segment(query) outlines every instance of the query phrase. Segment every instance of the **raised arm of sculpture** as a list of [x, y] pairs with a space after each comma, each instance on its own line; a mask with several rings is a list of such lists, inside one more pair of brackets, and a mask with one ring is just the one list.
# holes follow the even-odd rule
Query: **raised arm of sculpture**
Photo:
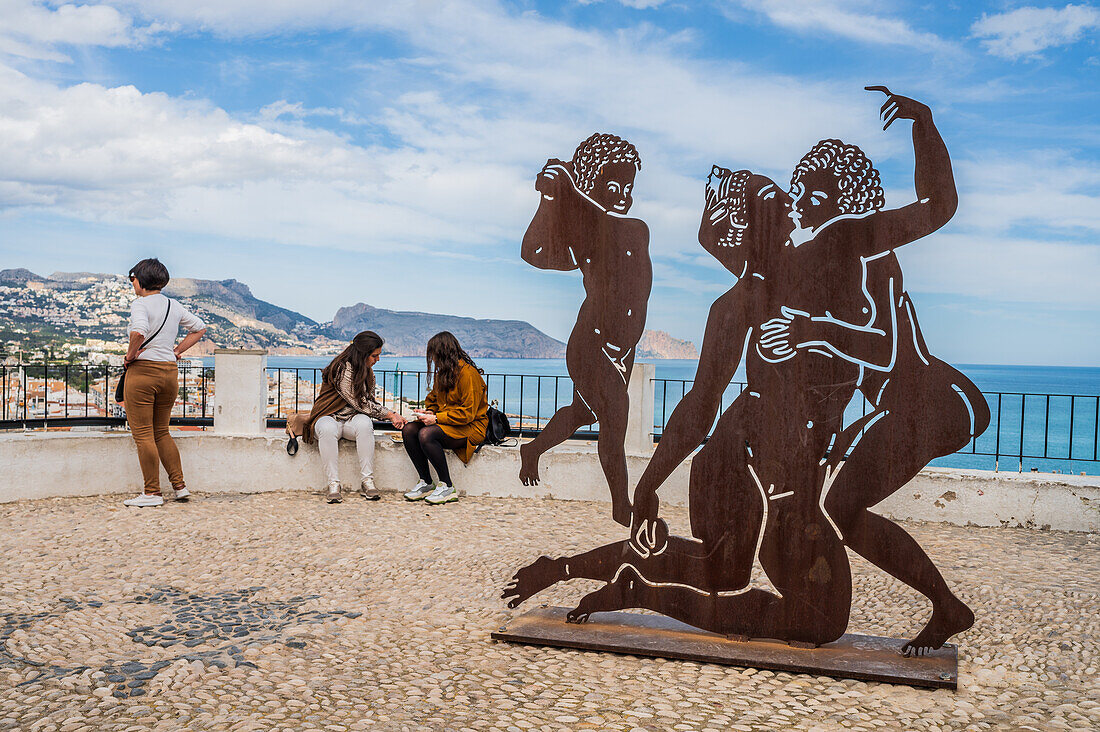
[[549, 159], [536, 178], [535, 189], [542, 193], [538, 209], [523, 237], [521, 255], [526, 262], [540, 269], [567, 271], [578, 269], [583, 253], [577, 249], [585, 247], [598, 225], [598, 217], [610, 215], [577, 189], [570, 164], [557, 159]]
[[949, 153], [935, 124], [929, 107], [913, 99], [892, 93], [884, 86], [869, 86], [867, 90], [883, 92], [888, 97], [879, 110], [886, 130], [898, 119], [913, 120], [912, 133], [915, 162], [914, 179], [917, 201], [895, 209], [883, 209], [861, 216], [842, 216], [825, 225], [834, 230], [830, 238], [847, 238], [855, 248], [854, 254], [869, 257], [891, 250], [931, 234], [947, 223], [957, 210], [958, 198]]

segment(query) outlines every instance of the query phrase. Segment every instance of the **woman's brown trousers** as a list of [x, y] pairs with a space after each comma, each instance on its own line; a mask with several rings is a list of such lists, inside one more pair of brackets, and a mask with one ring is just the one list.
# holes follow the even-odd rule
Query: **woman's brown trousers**
[[148, 495], [161, 495], [159, 465], [163, 464], [173, 488], [179, 489], [185, 486], [179, 451], [169, 433], [169, 418], [178, 393], [178, 372], [176, 363], [136, 360], [127, 368], [124, 385], [124, 402], [127, 418], [137, 449], [144, 482], [144, 493]]

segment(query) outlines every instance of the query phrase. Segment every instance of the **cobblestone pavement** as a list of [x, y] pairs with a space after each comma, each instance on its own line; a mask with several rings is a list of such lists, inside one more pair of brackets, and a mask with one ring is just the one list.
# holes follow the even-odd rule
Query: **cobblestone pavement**
[[[306, 493], [212, 496], [155, 509], [125, 509], [118, 498], [46, 500], [0, 506], [0, 730], [286, 729], [467, 730], [1033, 729], [1100, 729], [1100, 538], [1077, 534], [916, 524], [909, 526], [978, 616], [976, 627], [960, 636], [960, 690], [956, 693], [719, 666], [502, 644], [487, 635], [511, 616], [498, 594], [514, 571], [541, 553], [573, 553], [622, 536], [600, 503], [468, 498], [436, 509], [388, 495], [378, 504], [352, 500], [333, 507]], [[854, 557], [856, 599], [850, 630], [907, 638], [929, 613], [921, 597]], [[577, 581], [545, 592], [535, 601], [572, 606], [593, 585]], [[675, 531], [686, 532], [686, 512], [674, 508], [669, 516]]]

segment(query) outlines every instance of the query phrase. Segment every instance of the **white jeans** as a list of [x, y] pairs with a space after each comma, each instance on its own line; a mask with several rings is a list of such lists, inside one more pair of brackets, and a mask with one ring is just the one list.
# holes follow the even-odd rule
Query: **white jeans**
[[338, 440], [342, 438], [355, 441], [360, 466], [361, 480], [373, 477], [373, 461], [375, 444], [373, 422], [369, 416], [362, 414], [357, 414], [342, 423], [331, 416], [323, 416], [314, 423], [313, 429], [316, 437], [326, 484], [338, 482]]

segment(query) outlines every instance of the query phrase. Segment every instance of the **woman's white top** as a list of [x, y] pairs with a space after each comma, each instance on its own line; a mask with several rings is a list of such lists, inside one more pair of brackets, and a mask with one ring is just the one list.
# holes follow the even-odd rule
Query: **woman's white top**
[[[163, 327], [138, 355], [136, 359], [162, 362], [176, 362], [174, 349], [180, 326], [184, 327], [188, 333], [200, 331], [205, 327], [204, 323], [179, 302], [158, 293], [150, 295], [137, 297], [132, 304], [129, 331], [138, 333], [145, 339], [157, 330], [164, 323]], [[166, 309], [170, 307], [166, 322], [165, 320]]]

